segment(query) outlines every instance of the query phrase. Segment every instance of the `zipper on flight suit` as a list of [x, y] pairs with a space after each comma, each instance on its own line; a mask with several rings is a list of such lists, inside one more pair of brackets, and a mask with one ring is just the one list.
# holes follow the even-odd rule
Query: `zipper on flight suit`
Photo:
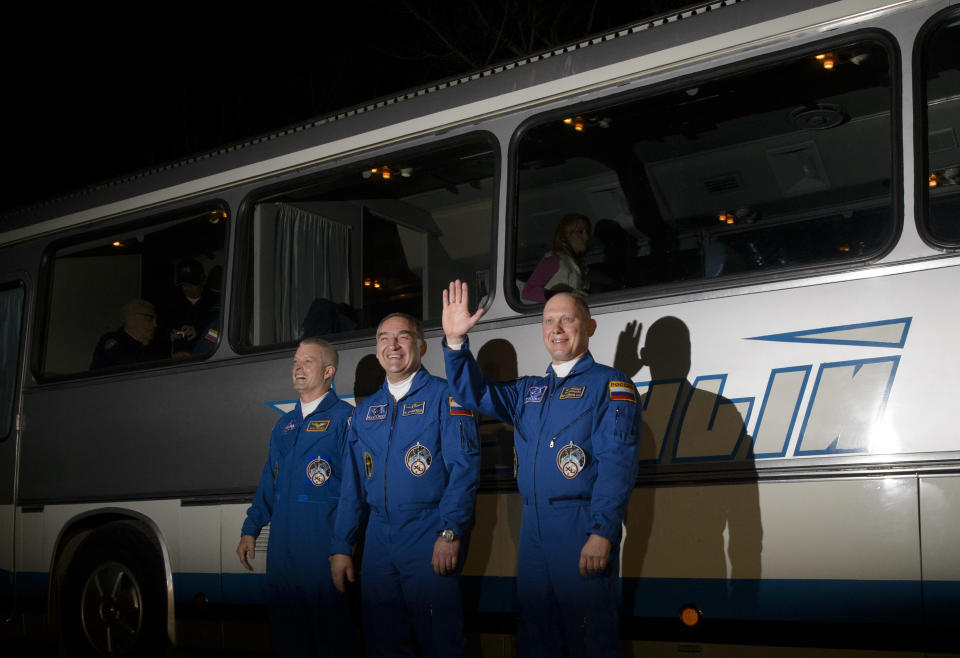
[[[549, 448], [554, 448], [556, 439], [565, 431], [569, 428], [575, 423], [593, 410], [587, 409], [556, 433], [552, 438], [549, 444]], [[619, 408], [618, 411], [619, 414]]]
[[384, 472], [383, 482], [384, 492], [384, 514], [387, 520], [389, 520], [387, 489], [387, 482], [389, 458], [389, 450], [396, 419], [396, 412], [399, 406], [399, 401], [393, 399], [393, 395], [389, 395], [391, 402], [391, 417], [384, 457], [384, 464], [383, 468]]

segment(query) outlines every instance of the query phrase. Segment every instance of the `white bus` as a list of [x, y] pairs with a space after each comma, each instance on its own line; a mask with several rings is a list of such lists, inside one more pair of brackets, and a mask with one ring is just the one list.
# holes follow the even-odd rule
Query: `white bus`
[[[257, 573], [245, 573], [233, 552], [263, 462], [270, 428], [292, 399], [288, 363], [301, 334], [323, 334], [340, 349], [337, 392], [350, 400], [379, 386], [372, 330], [386, 312], [407, 310], [424, 320], [429, 346], [424, 365], [441, 375], [439, 293], [450, 279], [465, 279], [487, 311], [471, 340], [489, 377], [504, 379], [543, 371], [538, 304], [522, 301], [519, 290], [545, 252], [560, 218], [573, 211], [591, 218], [588, 299], [600, 326], [590, 345], [595, 358], [630, 374], [642, 395], [643, 435], [638, 479], [625, 524], [621, 564], [622, 642], [629, 655], [931, 655], [960, 653], [960, 437], [949, 412], [960, 396], [955, 291], [960, 282], [960, 5], [955, 0], [718, 0], [549, 52], [413, 91], [0, 218], [0, 596], [10, 623], [31, 632], [54, 628], [71, 651], [127, 656], [164, 641], [195, 647], [265, 648], [260, 591], [267, 535], [258, 546]], [[485, 421], [482, 482], [464, 578], [469, 647], [482, 656], [513, 656], [515, 555], [519, 524], [510, 427]], [[186, 258], [204, 269], [213, 310], [199, 346], [173, 356], [167, 337], [177, 273]], [[135, 298], [153, 302], [159, 322], [150, 357], [91, 370], [97, 340], [120, 325], [123, 306]]]

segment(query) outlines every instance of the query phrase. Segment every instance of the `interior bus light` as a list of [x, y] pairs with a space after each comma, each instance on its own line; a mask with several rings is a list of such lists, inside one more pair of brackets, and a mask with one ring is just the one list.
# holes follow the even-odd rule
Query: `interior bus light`
[[373, 285], [374, 288], [378, 289], [381, 287], [381, 283], [377, 280], [374, 280]]
[[821, 61], [825, 59], [826, 58], [826, 54], [818, 54], [814, 57], [819, 61]]
[[384, 166], [381, 171], [381, 175], [382, 179], [387, 180], [388, 180], [392, 177], [392, 172], [388, 166]]
[[372, 285], [372, 281], [370, 277], [365, 277], [367, 278], [364, 278], [363, 284], [365, 287], [369, 287]]
[[702, 619], [702, 614], [698, 607], [692, 604], [684, 604], [679, 611], [679, 619], [684, 626], [688, 628], [692, 628], [698, 625]]
[[936, 173], [930, 173], [928, 179], [928, 187], [935, 187], [939, 184], [938, 178]]
[[823, 60], [822, 64], [824, 69], [829, 70], [833, 69], [836, 61], [832, 57], [828, 57]]
[[120, 241], [114, 241], [113, 243], [112, 241], [112, 246], [117, 247], [123, 247], [124, 245], [124, 243]]

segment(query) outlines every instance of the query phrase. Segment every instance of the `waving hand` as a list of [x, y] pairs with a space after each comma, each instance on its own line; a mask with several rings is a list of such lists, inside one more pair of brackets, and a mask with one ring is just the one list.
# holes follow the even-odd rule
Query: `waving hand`
[[449, 290], [444, 290], [442, 296], [442, 324], [448, 344], [459, 344], [464, 342], [464, 337], [477, 323], [484, 313], [482, 308], [475, 313], [471, 315], [469, 311], [469, 297], [467, 284], [458, 280], [449, 284]]

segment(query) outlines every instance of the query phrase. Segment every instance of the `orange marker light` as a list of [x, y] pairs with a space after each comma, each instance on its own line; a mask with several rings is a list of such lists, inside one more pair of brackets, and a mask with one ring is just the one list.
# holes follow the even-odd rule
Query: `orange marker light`
[[699, 624], [702, 618], [702, 615], [700, 611], [696, 606], [689, 604], [683, 606], [679, 612], [679, 617], [682, 624], [686, 627], [691, 628]]

